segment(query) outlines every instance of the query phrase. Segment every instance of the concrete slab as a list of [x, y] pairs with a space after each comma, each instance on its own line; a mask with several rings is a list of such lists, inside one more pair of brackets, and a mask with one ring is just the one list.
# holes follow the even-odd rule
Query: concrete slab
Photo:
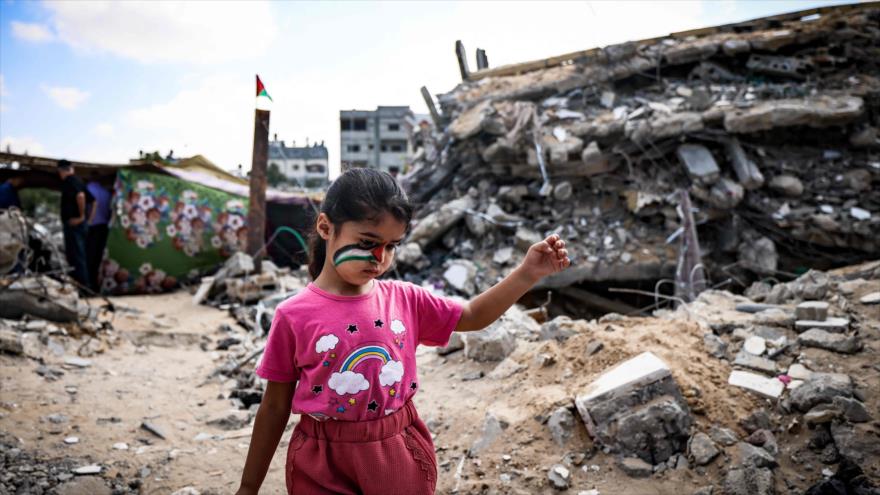
[[773, 399], [779, 398], [784, 390], [785, 386], [781, 381], [775, 378], [770, 378], [753, 373], [735, 370], [731, 372], [728, 380], [728, 384], [749, 390], [762, 396]]
[[615, 391], [620, 391], [656, 381], [671, 374], [669, 367], [657, 356], [649, 352], [645, 352], [616, 366], [602, 375], [589, 386], [579, 398], [583, 401], [590, 401], [604, 394]]
[[795, 309], [795, 315], [797, 320], [826, 321], [830, 304], [823, 301], [806, 301], [797, 305]]
[[837, 317], [830, 317], [823, 321], [811, 320], [797, 320], [795, 323], [795, 327], [798, 332], [803, 332], [812, 328], [816, 328], [834, 333], [843, 333], [847, 331], [850, 323], [849, 319]]

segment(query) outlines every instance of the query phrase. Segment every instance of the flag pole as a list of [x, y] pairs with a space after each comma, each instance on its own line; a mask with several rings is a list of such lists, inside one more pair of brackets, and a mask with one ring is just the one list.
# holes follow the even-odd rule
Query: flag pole
[[[265, 243], [265, 222], [267, 178], [268, 142], [270, 115], [270, 111], [255, 108], [254, 131], [252, 166], [249, 181], [250, 190], [249, 195], [248, 224], [247, 251], [251, 256], [255, 256]], [[261, 90], [265, 91], [258, 75], [257, 77], [257, 94], [259, 98]]]

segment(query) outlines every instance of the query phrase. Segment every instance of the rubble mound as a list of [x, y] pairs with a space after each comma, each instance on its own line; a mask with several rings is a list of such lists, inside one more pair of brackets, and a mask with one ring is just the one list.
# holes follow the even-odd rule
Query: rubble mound
[[[400, 263], [412, 279], [432, 278], [465, 294], [489, 287], [520, 260], [527, 246], [551, 232], [566, 238], [573, 267], [542, 282], [542, 287], [561, 288], [580, 282], [656, 281], [674, 275], [679, 250], [670, 242], [680, 236], [679, 191], [687, 191], [692, 198], [703, 261], [712, 281], [728, 280], [738, 292], [758, 277], [785, 277], [798, 266], [840, 266], [872, 258], [880, 248], [880, 163], [877, 118], [880, 87], [877, 46], [880, 11], [875, 3], [823, 9], [810, 16], [793, 14], [589, 50], [575, 56], [475, 72], [450, 92], [438, 96], [442, 113], [436, 142], [402, 181], [422, 208]], [[452, 282], [444, 273], [461, 260], [469, 262], [476, 272], [463, 283]]]

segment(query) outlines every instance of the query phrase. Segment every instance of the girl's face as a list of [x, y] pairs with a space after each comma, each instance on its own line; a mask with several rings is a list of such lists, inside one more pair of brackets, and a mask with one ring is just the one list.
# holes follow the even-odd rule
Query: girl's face
[[344, 222], [337, 230], [323, 212], [318, 221], [318, 232], [327, 242], [327, 252], [324, 269], [334, 268], [343, 280], [353, 285], [363, 285], [380, 276], [388, 270], [393, 262], [395, 250], [405, 235], [407, 225], [385, 212], [375, 220], [354, 221]]

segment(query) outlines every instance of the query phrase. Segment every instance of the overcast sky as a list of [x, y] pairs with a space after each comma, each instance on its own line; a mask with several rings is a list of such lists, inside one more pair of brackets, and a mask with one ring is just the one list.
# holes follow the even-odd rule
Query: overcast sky
[[373, 109], [378, 105], [409, 105], [416, 113], [427, 113], [418, 89], [425, 84], [433, 94], [451, 90], [460, 80], [454, 49], [455, 40], [462, 39], [473, 67], [476, 47], [486, 49], [491, 66], [526, 61], [604, 45], [835, 3], [826, 1], [550, 2], [291, 2], [123, 1], [110, 3], [81, 1], [45, 2], [0, 0], [0, 147], [12, 146], [13, 151], [86, 161], [125, 162], [142, 150], [174, 151], [176, 157], [202, 154], [224, 168], [250, 167], [253, 140], [254, 74], [259, 73], [273, 99], [270, 131], [289, 142], [324, 141], [330, 151], [331, 175], [337, 174], [339, 163], [339, 109]]

